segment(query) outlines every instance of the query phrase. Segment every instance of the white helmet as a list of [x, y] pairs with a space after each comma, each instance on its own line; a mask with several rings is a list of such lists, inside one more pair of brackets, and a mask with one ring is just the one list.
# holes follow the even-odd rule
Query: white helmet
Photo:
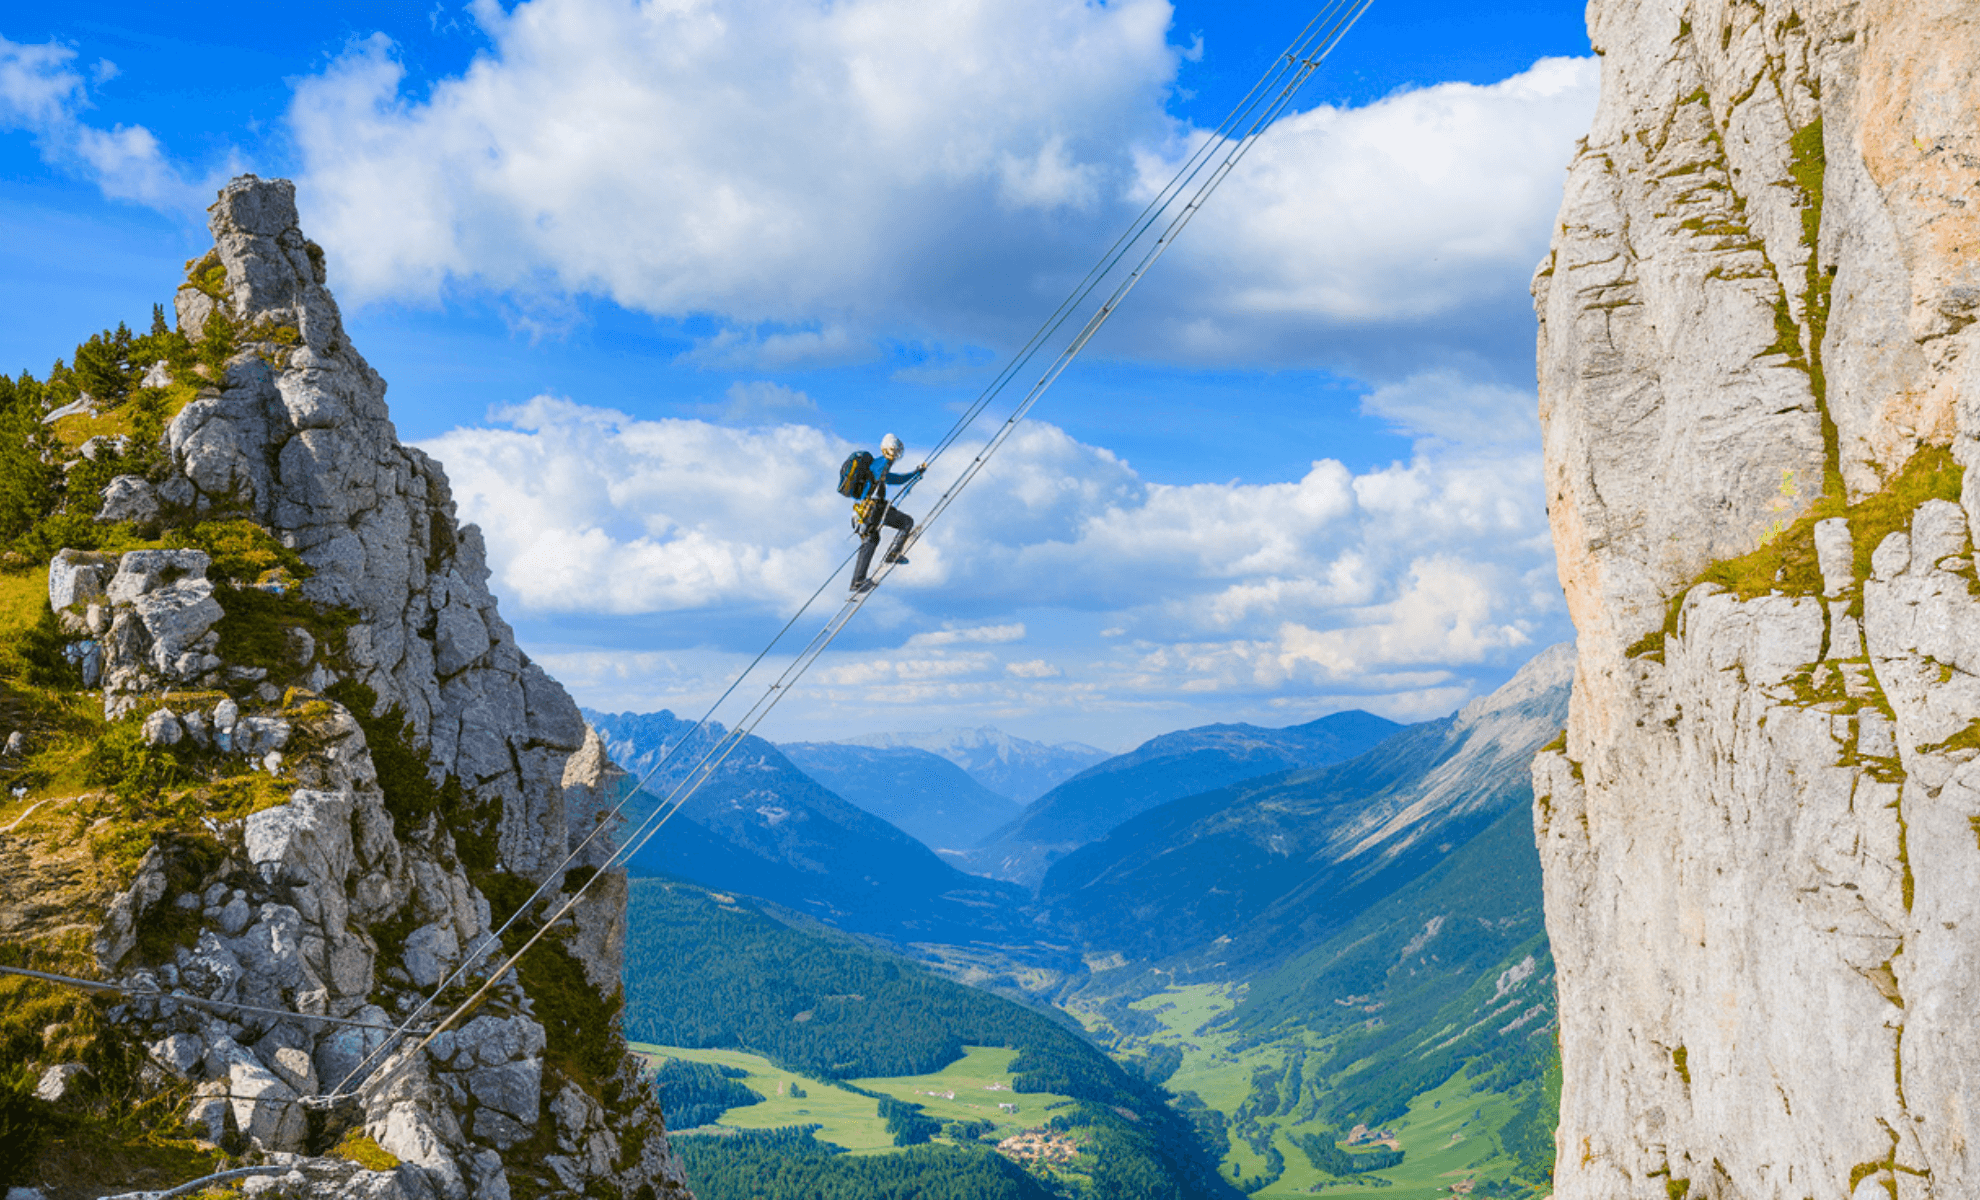
[[892, 433], [887, 433], [880, 442], [881, 454], [890, 461], [897, 459], [904, 453], [905, 447], [901, 440]]

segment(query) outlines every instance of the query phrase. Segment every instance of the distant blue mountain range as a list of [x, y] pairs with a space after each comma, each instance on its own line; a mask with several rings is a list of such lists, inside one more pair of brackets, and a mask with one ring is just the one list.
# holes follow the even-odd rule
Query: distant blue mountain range
[[1280, 730], [1245, 724], [1217, 724], [1161, 735], [1125, 754], [1107, 759], [1075, 775], [1029, 806], [1018, 818], [954, 861], [974, 872], [1035, 887], [1056, 860], [1134, 816], [1169, 801], [1290, 769], [1325, 765], [1361, 754], [1403, 728], [1401, 724], [1355, 709]]
[[1408, 727], [1347, 761], [1259, 777], [1155, 806], [1062, 857], [1047, 872], [1037, 893], [1049, 925], [1093, 949], [1119, 953], [1132, 960], [1159, 960], [1200, 950], [1223, 972], [1275, 961], [1332, 933], [1441, 862], [1506, 814], [1531, 805], [1531, 757], [1566, 723], [1572, 652], [1559, 648], [1539, 655], [1501, 690], [1472, 702], [1452, 716]]
[[913, 746], [882, 747], [831, 743], [787, 743], [778, 747], [788, 758], [823, 786], [934, 848], [969, 847], [1022, 812], [1017, 802], [989, 790], [952, 761]]
[[[717, 772], [629, 863], [635, 875], [675, 875], [713, 888], [756, 895], [845, 930], [882, 936], [897, 941], [967, 942], [985, 937], [1027, 940], [1032, 936], [1020, 888], [958, 871], [918, 840], [824, 788], [765, 740], [748, 736], [730, 754]], [[638, 779], [664, 760], [628, 811], [635, 821], [652, 811], [724, 732], [718, 725], [700, 729], [668, 712], [609, 714], [586, 710], [584, 715], [603, 738], [614, 761]]]
[[934, 754], [962, 769], [986, 789], [1026, 806], [1075, 774], [1110, 757], [1109, 752], [1074, 742], [1049, 744], [1018, 738], [993, 727], [967, 728], [952, 727], [917, 733], [878, 733], [843, 739], [842, 744], [882, 748], [914, 748]]

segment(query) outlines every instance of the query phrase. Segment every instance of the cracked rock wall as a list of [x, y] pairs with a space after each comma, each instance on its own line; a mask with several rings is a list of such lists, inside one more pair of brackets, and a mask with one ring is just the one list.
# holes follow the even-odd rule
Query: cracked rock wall
[[[124, 1012], [143, 1028], [156, 1069], [197, 1085], [190, 1121], [214, 1142], [294, 1155], [306, 1194], [389, 1200], [509, 1200], [509, 1196], [686, 1196], [649, 1084], [615, 1038], [626, 894], [623, 870], [598, 874], [571, 922], [503, 980], [474, 1016], [407, 1062], [349, 1083], [359, 1100], [346, 1116], [403, 1165], [389, 1176], [355, 1178], [310, 1128], [311, 1100], [337, 1091], [393, 1025], [460, 966], [491, 970], [491, 896], [516, 906], [541, 881], [554, 907], [582, 875], [550, 877], [601, 820], [615, 770], [565, 690], [519, 650], [490, 593], [480, 531], [459, 525], [440, 464], [398, 441], [384, 402], [385, 383], [346, 339], [317, 248], [299, 232], [291, 183], [243, 176], [223, 189], [210, 219], [224, 280], [202, 265], [174, 300], [182, 330], [194, 338], [231, 336], [237, 349], [166, 429], [171, 467], [143, 485], [173, 512], [248, 517], [298, 552], [310, 570], [302, 596], [353, 621], [331, 654], [300, 638], [297, 691], [220, 661], [208, 555], [194, 550], [60, 556], [51, 575], [51, 602], [94, 641], [108, 716], [136, 713], [175, 685], [235, 685], [244, 695], [181, 714], [160, 708], [144, 718], [150, 742], [193, 741], [256, 756], [273, 776], [287, 746], [305, 786], [233, 827], [215, 827], [227, 860], [169, 884], [168, 855], [158, 846], [112, 908], [97, 949], [103, 972], [209, 1004], [144, 999]], [[398, 710], [446, 805], [394, 812], [377, 745], [336, 697], [344, 680], [369, 687], [378, 704], [365, 720]], [[138, 923], [160, 905], [198, 917], [198, 938], [159, 963], [133, 959]], [[582, 847], [573, 867], [597, 869], [611, 850], [605, 837]], [[530, 974], [554, 952], [569, 964]], [[282, 1013], [356, 1021], [335, 1027]], [[397, 717], [369, 728], [399, 737]]]
[[1565, 748], [1536, 760], [1535, 815], [1559, 985], [1564, 1079], [1555, 1184], [1561, 1198], [1973, 1196], [1980, 1193], [1973, 1098], [1980, 1090], [1980, 597], [1971, 548], [1980, 508], [1980, 329], [1980, 8], [1960, 0], [1593, 0], [1587, 18], [1605, 77], [1596, 123], [1571, 165], [1553, 248], [1534, 279], [1550, 520], [1580, 653]]

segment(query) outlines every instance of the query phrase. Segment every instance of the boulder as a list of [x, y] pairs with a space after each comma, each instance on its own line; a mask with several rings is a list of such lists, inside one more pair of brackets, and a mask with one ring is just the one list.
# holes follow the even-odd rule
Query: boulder
[[516, 1015], [510, 1017], [478, 1016], [457, 1031], [457, 1054], [465, 1054], [481, 1064], [493, 1066], [540, 1054], [546, 1044], [542, 1026], [527, 1016]]
[[184, 1121], [193, 1136], [225, 1148], [238, 1146], [239, 1127], [231, 1104], [224, 1094], [227, 1085], [224, 1080], [219, 1080], [196, 1093], [187, 1110]]
[[180, 718], [187, 737], [197, 746], [206, 748], [212, 745], [212, 735], [207, 716], [196, 710], [186, 714]]
[[139, 596], [132, 604], [132, 608], [150, 641], [149, 664], [161, 674], [187, 681], [218, 667], [221, 660], [207, 652], [213, 647], [207, 640], [212, 627], [226, 614], [214, 597], [211, 583], [203, 579], [191, 579]]
[[253, 918], [253, 910], [247, 902], [244, 894], [237, 892], [215, 915], [216, 922], [227, 936], [232, 937], [240, 935]]
[[342, 881], [354, 866], [351, 832], [352, 799], [346, 793], [301, 789], [285, 804], [249, 815], [242, 831], [249, 861], [267, 881]]
[[307, 1051], [291, 1046], [279, 1046], [271, 1049], [264, 1057], [267, 1066], [280, 1078], [301, 1095], [312, 1095], [318, 1091], [318, 1080], [312, 1059]]
[[539, 1111], [542, 1076], [542, 1064], [539, 1058], [532, 1057], [493, 1067], [484, 1067], [467, 1074], [467, 1084], [470, 1092], [481, 1105], [506, 1113], [533, 1129]]
[[95, 519], [100, 523], [128, 521], [146, 523], [157, 519], [160, 511], [160, 502], [156, 489], [141, 476], [123, 475], [112, 479], [105, 489], [103, 504]]
[[251, 1055], [235, 1046], [239, 1054], [228, 1063], [229, 1098], [237, 1125], [265, 1151], [292, 1151], [300, 1149], [306, 1118], [297, 1103], [297, 1092]]
[[420, 927], [407, 937], [402, 961], [415, 984], [423, 988], [431, 988], [447, 977], [458, 963], [460, 951], [458, 939], [453, 929], [448, 925], [436, 923]]
[[123, 555], [114, 576], [109, 581], [105, 591], [112, 605], [130, 604], [142, 596], [187, 578], [204, 578], [211, 559], [204, 551], [192, 549], [130, 551]]
[[117, 571], [118, 557], [110, 554], [63, 549], [51, 560], [49, 571], [49, 601], [52, 609], [57, 612], [104, 598], [108, 581]]
[[176, 1033], [151, 1044], [148, 1048], [149, 1056], [160, 1065], [180, 1076], [186, 1076], [202, 1065], [205, 1049], [203, 1041], [197, 1035], [188, 1033]]
[[168, 709], [161, 708], [148, 715], [142, 724], [142, 737], [147, 745], [162, 747], [175, 745], [185, 737], [185, 729], [177, 717]]

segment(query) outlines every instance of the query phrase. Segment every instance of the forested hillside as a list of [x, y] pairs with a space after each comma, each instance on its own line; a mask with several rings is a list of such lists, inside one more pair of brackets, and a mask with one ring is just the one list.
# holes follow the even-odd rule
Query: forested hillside
[[[1388, 1123], [1403, 1115], [1410, 1101], [1464, 1071], [1480, 1089], [1532, 1099], [1558, 1065], [1552, 964], [1539, 903], [1541, 878], [1527, 810], [1509, 813], [1434, 870], [1324, 943], [1254, 982], [1229, 1020], [1235, 1031], [1259, 1041], [1298, 1032], [1319, 1036], [1328, 1045], [1314, 1072], [1332, 1080], [1322, 1105], [1340, 1126]], [[1541, 1179], [1553, 1156], [1544, 1102], [1525, 1106], [1529, 1117], [1504, 1135], [1506, 1150], [1519, 1160], [1529, 1179]]]
[[[1176, 986], [1131, 967], [1099, 978], [1071, 1005], [1119, 1056], [1146, 1064], [1189, 1106], [1215, 1111], [1227, 1133], [1226, 1158], [1252, 1192], [1268, 1198], [1301, 1194], [1317, 1185], [1342, 1198], [1443, 1194], [1453, 1179], [1471, 1180], [1475, 1194], [1537, 1196], [1546, 1186], [1553, 1159], [1552, 1127], [1559, 1082], [1553, 973], [1542, 922], [1538, 864], [1528, 812], [1516, 809], [1452, 854], [1443, 863], [1300, 956], [1255, 979]], [[1377, 1131], [1356, 1146], [1348, 1141], [1356, 1128]]]
[[1565, 721], [1572, 657], [1567, 647], [1554, 647], [1527, 664], [1507, 685], [1447, 718], [1411, 726], [1363, 754], [1331, 766], [1274, 776], [1171, 802], [1144, 813], [1065, 857], [1047, 874], [1038, 894], [1055, 927], [1096, 951], [1114, 951], [1131, 960], [1168, 960], [1210, 979], [1243, 979], [1326, 937], [1439, 863], [1508, 811], [1526, 811], [1532, 797], [1528, 763]]
[[[1070, 1100], [1049, 1124], [1082, 1146], [1080, 1173], [1095, 1195], [1144, 1198], [1232, 1196], [1191, 1122], [1168, 1105], [1163, 1091], [1124, 1069], [1083, 1039], [1071, 1022], [935, 976], [913, 964], [826, 932], [793, 928], [770, 919], [749, 900], [677, 882], [640, 879], [632, 887], [627, 957], [625, 1027], [630, 1040], [664, 1046], [742, 1048], [827, 1081], [929, 1073], [964, 1057], [964, 1046], [1011, 1047], [1011, 1090], [1015, 1093], [1054, 1093]], [[689, 1170], [730, 1171], [755, 1178], [751, 1150], [724, 1142], [696, 1147]], [[767, 1200], [814, 1195], [801, 1191], [764, 1195]]]
[[[967, 941], [983, 938], [1024, 943], [1033, 939], [1029, 919], [1019, 908], [1024, 895], [1013, 886], [960, 872], [916, 839], [822, 787], [768, 742], [746, 738], [676, 816], [630, 861], [633, 874], [680, 876], [711, 887], [763, 897], [838, 927], [885, 937], [897, 943]], [[627, 810], [634, 823], [658, 806], [723, 734], [718, 726], [700, 729], [668, 712], [607, 714], [586, 710], [586, 716], [633, 781], [655, 773]]]

